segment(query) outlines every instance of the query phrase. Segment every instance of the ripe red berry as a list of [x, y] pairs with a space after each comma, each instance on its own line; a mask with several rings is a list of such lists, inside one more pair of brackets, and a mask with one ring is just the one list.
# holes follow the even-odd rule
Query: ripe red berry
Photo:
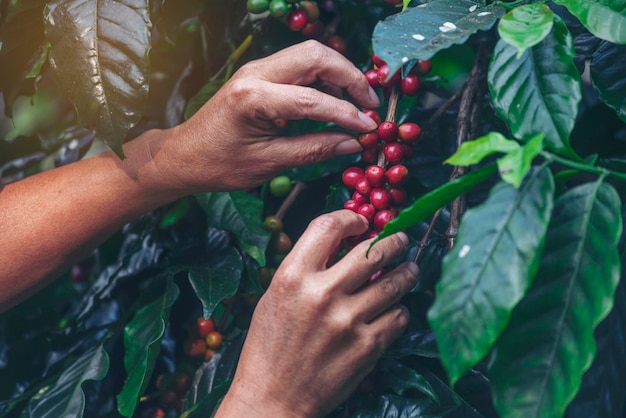
[[342, 178], [343, 183], [349, 188], [355, 189], [357, 184], [360, 179], [364, 177], [364, 172], [361, 168], [355, 167], [350, 167], [343, 171]]
[[214, 331], [215, 330], [215, 326], [214, 321], [210, 318], [206, 319], [202, 317], [198, 317], [196, 322], [198, 331], [198, 334], [202, 337], [206, 337], [209, 333]]
[[373, 147], [369, 148], [365, 148], [361, 153], [361, 157], [364, 162], [369, 163], [374, 163], [377, 161], [378, 157], [378, 147]]
[[300, 10], [305, 12], [310, 22], [314, 22], [318, 20], [320, 13], [319, 7], [315, 1], [300, 1]]
[[337, 35], [333, 35], [328, 38], [327, 43], [328, 46], [342, 54], [344, 54], [346, 50], [346, 44], [345, 40], [341, 37]]
[[376, 70], [371, 69], [365, 72], [365, 76], [367, 80], [371, 87], [375, 89], [381, 87], [380, 83], [378, 79], [378, 75]]
[[404, 123], [399, 126], [398, 131], [399, 138], [404, 142], [410, 143], [414, 142], [418, 140], [421, 134], [421, 130], [420, 126], [414, 123]]
[[289, 13], [287, 20], [287, 24], [289, 28], [293, 31], [298, 32], [302, 30], [308, 23], [308, 19], [307, 15], [304, 11], [300, 10], [294, 10]]
[[405, 203], [407, 199], [407, 195], [405, 190], [401, 188], [392, 188], [390, 189], [389, 190], [389, 194], [390, 200], [393, 205], [399, 206]]
[[374, 53], [372, 55], [372, 61], [375, 66], [379, 68], [387, 63], [379, 57]]
[[405, 183], [409, 176], [409, 172], [407, 168], [403, 165], [398, 164], [391, 167], [387, 170], [386, 175], [387, 182], [394, 187], [398, 187]]
[[206, 361], [210, 360], [215, 354], [216, 353], [215, 350], [211, 349], [207, 349], [205, 352], [204, 359]]
[[377, 238], [378, 234], [379, 236], [380, 231], [376, 230], [371, 230], [366, 234], [365, 239], [370, 239]]
[[403, 159], [405, 154], [404, 147], [399, 143], [395, 142], [391, 142], [386, 144], [383, 150], [384, 156], [390, 163], [395, 164], [401, 162]]
[[358, 213], [358, 209], [360, 206], [360, 204], [355, 201], [351, 199], [351, 200], [346, 201], [343, 206], [344, 209], [350, 210], [356, 213]]
[[379, 126], [381, 122], [381, 118], [377, 111], [376, 111], [372, 109], [364, 109], [362, 112], [368, 116], [373, 120], [374, 120]]
[[369, 203], [369, 196], [362, 194], [356, 191], [355, 191], [352, 196], [352, 201], [356, 202], [359, 206], [366, 203]]
[[378, 68], [377, 73], [379, 82], [381, 86], [386, 87], [391, 86], [399, 82], [401, 77], [400, 70], [396, 71], [393, 75], [391, 75], [389, 66], [386, 63]]
[[369, 204], [364, 204], [360, 206], [357, 212], [359, 214], [363, 216], [371, 223], [374, 219], [376, 214], [376, 210], [373, 205], [368, 203]]
[[399, 131], [398, 125], [394, 122], [386, 121], [380, 124], [378, 128], [378, 135], [381, 140], [385, 142], [394, 142], [397, 140]]
[[372, 132], [363, 133], [359, 135], [358, 140], [358, 141], [364, 149], [366, 148], [375, 147], [378, 145], [379, 137], [378, 133], [376, 131], [372, 131]]
[[368, 180], [364, 177], [362, 177], [357, 183], [356, 187], [356, 191], [364, 195], [369, 195], [372, 189], [372, 186]]
[[385, 182], [385, 169], [377, 165], [373, 165], [366, 168], [365, 173], [365, 177], [373, 187], [382, 187]]
[[416, 96], [419, 91], [421, 83], [418, 77], [414, 75], [409, 74], [409, 75], [401, 80], [400, 84], [401, 92], [407, 96]]
[[382, 230], [386, 224], [390, 222], [391, 220], [395, 219], [395, 217], [391, 210], [382, 210], [378, 212], [377, 212], [374, 218], [374, 227], [379, 230]]
[[211, 349], [215, 349], [220, 347], [222, 343], [222, 334], [216, 331], [214, 331], [207, 335], [206, 340], [206, 346]]
[[382, 188], [374, 188], [370, 194], [370, 202], [377, 210], [381, 210], [389, 208], [390, 199], [389, 192]]
[[184, 343], [184, 351], [187, 356], [195, 358], [202, 357], [206, 349], [206, 344], [204, 339], [195, 339], [191, 340], [186, 340]]
[[427, 74], [431, 71], [432, 67], [432, 64], [430, 60], [418, 60], [418, 61], [414, 67], [413, 66], [412, 73], [413, 73], [418, 76], [422, 76]]

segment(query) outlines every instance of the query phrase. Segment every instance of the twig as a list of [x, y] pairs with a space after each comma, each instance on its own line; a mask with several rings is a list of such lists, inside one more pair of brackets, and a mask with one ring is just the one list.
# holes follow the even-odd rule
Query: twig
[[[400, 96], [400, 92], [395, 85], [392, 89], [388, 102], [388, 108], [386, 116], [385, 121], [391, 122], [395, 122], [396, 118], [397, 108]], [[387, 163], [382, 147], [379, 152], [377, 165], [381, 167], [385, 167]]]
[[285, 199], [276, 213], [275, 218], [282, 219], [286, 212], [292, 205], [302, 190], [304, 189], [305, 185], [302, 181], [298, 181]]
[[453, 96], [451, 96], [448, 100], [442, 104], [426, 123], [423, 129], [426, 130], [429, 128], [448, 110], [460, 99], [462, 94], [463, 94], [464, 88], [460, 88]]
[[430, 236], [439, 217], [443, 209], [444, 208], [440, 208], [433, 216], [430, 223], [428, 228], [421, 240], [419, 244], [418, 250], [414, 258], [414, 262], [417, 264], [419, 261], [423, 252], [427, 246]]

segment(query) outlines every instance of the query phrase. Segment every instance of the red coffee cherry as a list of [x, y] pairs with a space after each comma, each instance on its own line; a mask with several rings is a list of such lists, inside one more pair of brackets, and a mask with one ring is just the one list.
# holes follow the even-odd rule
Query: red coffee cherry
[[318, 20], [319, 21], [311, 22], [313, 23], [308, 23], [300, 32], [304, 37], [309, 38], [316, 38], [322, 34], [324, 29], [324, 26], [322, 22]]
[[343, 171], [342, 178], [343, 184], [352, 189], [355, 189], [357, 184], [360, 179], [364, 177], [364, 172], [361, 168], [355, 167], [350, 167]]
[[389, 190], [389, 194], [390, 200], [393, 205], [399, 206], [405, 203], [407, 199], [407, 194], [405, 190], [401, 188], [392, 188], [390, 189]]
[[202, 317], [198, 317], [196, 322], [197, 324], [198, 334], [203, 337], [206, 337], [209, 333], [214, 331], [215, 330], [215, 326], [214, 321], [210, 318], [206, 319]]
[[272, 246], [274, 250], [278, 254], [287, 254], [291, 250], [292, 246], [292, 242], [289, 236], [285, 232], [281, 232], [272, 239]]
[[300, 10], [304, 11], [308, 18], [309, 22], [314, 22], [319, 19], [320, 11], [318, 6], [315, 1], [300, 1]]
[[222, 343], [222, 334], [216, 331], [214, 331], [207, 335], [205, 342], [206, 342], [206, 346], [210, 349], [216, 349], [220, 347]]
[[399, 82], [401, 77], [400, 70], [396, 71], [393, 75], [391, 75], [389, 66], [386, 63], [378, 68], [377, 73], [379, 82], [381, 86], [386, 87], [391, 86]]
[[401, 92], [407, 96], [416, 96], [419, 91], [421, 83], [418, 77], [411, 74], [401, 80], [400, 84]]
[[404, 142], [410, 143], [414, 142], [418, 140], [421, 134], [421, 129], [418, 124], [412, 123], [404, 123], [399, 126], [398, 131], [399, 138]]
[[184, 394], [189, 388], [192, 382], [192, 378], [191, 374], [185, 371], [180, 370], [175, 372], [174, 377], [174, 387], [175, 391], [179, 394]]
[[379, 57], [374, 53], [372, 55], [372, 61], [375, 66], [379, 68], [384, 65], [386, 65], [386, 62]]
[[380, 232], [381, 231], [376, 230], [372, 230], [366, 234], [365, 239], [372, 239], [377, 238]]
[[307, 15], [304, 11], [300, 10], [294, 10], [289, 13], [287, 20], [287, 24], [289, 28], [293, 31], [298, 32], [302, 30], [308, 23], [308, 19]]
[[344, 39], [340, 36], [336, 35], [333, 35], [328, 38], [327, 43], [328, 44], [326, 45], [342, 54], [344, 54], [346, 50], [346, 43]]
[[389, 207], [390, 199], [389, 192], [382, 188], [374, 188], [370, 194], [370, 202], [374, 207], [375, 209], [380, 210], [386, 209]]
[[380, 124], [378, 128], [378, 135], [381, 140], [385, 142], [394, 142], [397, 140], [399, 131], [398, 125], [394, 122], [386, 121]]
[[407, 168], [403, 165], [398, 164], [391, 167], [387, 170], [386, 175], [387, 182], [394, 187], [398, 187], [402, 185], [407, 181], [409, 176], [409, 172]]
[[184, 343], [184, 351], [187, 356], [195, 358], [202, 357], [206, 349], [206, 345], [204, 339], [195, 339], [191, 340], [186, 340]]
[[375, 165], [373, 165], [366, 168], [365, 173], [365, 177], [373, 187], [382, 187], [384, 184], [386, 179], [385, 176], [385, 168]]
[[212, 349], [208, 349], [205, 351], [204, 360], [207, 361], [209, 360], [215, 355], [216, 351]]
[[395, 216], [391, 210], [381, 210], [375, 214], [374, 221], [373, 221], [375, 229], [381, 230], [383, 229], [385, 225], [395, 218]]
[[375, 89], [381, 87], [378, 77], [377, 71], [372, 69], [365, 72], [365, 76], [367, 80], [371, 87]]
[[352, 196], [352, 200], [358, 204], [359, 206], [366, 203], [369, 203], [369, 197], [366, 195], [362, 194], [357, 191], [355, 191]]
[[360, 206], [360, 204], [355, 201], [351, 199], [351, 200], [346, 201], [343, 206], [344, 209], [350, 210], [356, 213], [358, 213], [358, 209]]
[[368, 180], [364, 177], [363, 177], [357, 182], [356, 187], [356, 191], [364, 195], [369, 195], [372, 189], [372, 186]]
[[395, 142], [391, 142], [386, 144], [383, 151], [385, 157], [390, 163], [395, 164], [400, 162], [404, 159], [405, 151], [403, 145], [399, 143]]
[[365, 148], [361, 153], [361, 157], [364, 162], [369, 163], [374, 163], [377, 161], [378, 157], [378, 147], [372, 147], [368, 148]]
[[368, 203], [369, 204], [364, 204], [359, 207], [357, 213], [363, 216], [371, 223], [374, 219], [376, 214], [376, 210], [373, 205]]
[[379, 137], [378, 133], [376, 131], [372, 131], [370, 132], [359, 134], [358, 141], [364, 149], [367, 148], [375, 147], [378, 145]]
[[368, 116], [373, 120], [374, 120], [379, 126], [381, 122], [381, 118], [377, 111], [372, 109], [364, 109], [362, 112]]
[[430, 72], [432, 68], [432, 64], [430, 60], [419, 60], [413, 68], [411, 72], [418, 76], [421, 76], [426, 75]]

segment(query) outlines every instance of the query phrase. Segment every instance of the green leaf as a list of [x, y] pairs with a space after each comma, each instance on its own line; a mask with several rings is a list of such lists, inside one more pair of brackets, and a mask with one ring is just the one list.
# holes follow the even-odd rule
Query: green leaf
[[269, 242], [271, 234], [263, 229], [263, 222], [262, 213], [263, 205], [262, 201], [245, 192], [228, 192], [224, 193], [206, 193], [196, 195], [197, 200], [205, 212], [208, 225], [231, 232], [236, 236], [245, 252], [254, 258], [262, 266], [266, 265], [265, 250]]
[[508, 326], [495, 347], [489, 370], [496, 407], [503, 417], [562, 417], [566, 407], [578, 391], [583, 374], [592, 363], [596, 349], [594, 335], [595, 326], [611, 311], [614, 293], [620, 278], [620, 262], [617, 246], [622, 230], [621, 203], [618, 194], [610, 185], [601, 181], [583, 184], [568, 191], [558, 198], [555, 205], [555, 214], [548, 230], [545, 249], [537, 276], [527, 295], [514, 311]]
[[622, 0], [554, 0], [555, 3], [566, 7], [572, 14], [576, 16], [587, 29], [596, 36], [613, 43], [620, 44], [626, 44], [626, 3]]
[[215, 257], [215, 262], [206, 266], [192, 268], [189, 272], [189, 280], [195, 292], [203, 305], [203, 314], [205, 318], [209, 318], [212, 314], [216, 306], [224, 299], [233, 296], [236, 292], [239, 286], [240, 280], [244, 270], [243, 259], [237, 250], [233, 247], [229, 247], [226, 251], [220, 252], [218, 257]]
[[622, 120], [626, 122], [626, 76], [626, 60], [623, 59], [626, 55], [626, 46], [617, 45], [607, 42], [603, 42], [591, 57], [590, 72], [592, 84], [595, 90], [602, 101], [617, 112], [617, 114]]
[[463, 142], [455, 154], [448, 158], [444, 163], [460, 166], [469, 166], [478, 163], [488, 156], [497, 153], [508, 153], [520, 149], [520, 145], [515, 141], [508, 139], [498, 132], [491, 132], [486, 135], [471, 141]]
[[436, 299], [428, 314], [429, 322], [436, 336], [442, 360], [453, 384], [487, 354], [507, 323], [511, 312], [524, 295], [536, 271], [552, 209], [554, 184], [550, 171], [545, 166], [530, 173], [519, 190], [504, 181], [493, 188], [488, 198], [482, 205], [468, 210], [462, 219], [455, 246], [444, 258], [441, 279], [436, 288]]
[[384, 373], [382, 373], [382, 383], [393, 390], [397, 395], [404, 395], [405, 392], [410, 389], [414, 389], [424, 394], [434, 402], [438, 404], [440, 403], [439, 397], [433, 388], [425, 377], [419, 374], [414, 370], [399, 363], [394, 362], [394, 364], [388, 368], [385, 368]]
[[519, 188], [524, 178], [530, 169], [533, 159], [542, 151], [543, 145], [543, 135], [539, 134], [528, 141], [526, 145], [519, 149], [511, 152], [497, 160], [498, 167], [501, 178], [515, 187]]
[[471, 172], [455, 180], [451, 181], [419, 198], [408, 208], [400, 212], [397, 218], [388, 223], [373, 244], [383, 238], [408, 228], [430, 217], [440, 208], [451, 202], [457, 197], [471, 189], [475, 185], [489, 178], [492, 174], [496, 172], [496, 165], [493, 163]]
[[200, 89], [188, 102], [184, 112], [184, 116], [185, 120], [190, 118], [210, 99], [214, 96], [217, 91], [225, 84], [225, 80], [219, 79], [217, 80], [211, 80]]
[[85, 395], [82, 389], [83, 384], [88, 381], [101, 381], [109, 371], [109, 358], [102, 345], [91, 349], [85, 353], [63, 372], [52, 388], [41, 396], [31, 400], [29, 407], [29, 417], [33, 418], [82, 417], [85, 406]]
[[50, 41], [50, 62], [62, 90], [75, 107], [82, 126], [96, 131], [97, 135], [121, 157], [123, 157], [122, 144], [128, 132], [141, 119], [148, 95], [149, 62], [148, 56], [151, 45], [151, 25], [148, 0], [105, 1], [89, 0], [52, 0], [46, 6], [44, 13], [46, 38]]
[[390, 17], [377, 24], [372, 35], [372, 40], [374, 52], [387, 63], [393, 73], [404, 64], [412, 60], [428, 60], [436, 53], [449, 47], [454, 44], [463, 44], [473, 34], [481, 30], [488, 30], [504, 13], [504, 8], [494, 4], [486, 6], [482, 3], [466, 0], [434, 0]]
[[552, 32], [539, 44], [529, 49], [518, 59], [516, 48], [501, 40], [497, 44], [488, 70], [488, 80], [493, 102], [499, 115], [510, 127], [514, 136], [519, 139], [529, 138], [539, 133], [544, 133], [547, 148], [572, 158], [579, 159], [569, 145], [569, 137], [574, 125], [581, 96], [581, 86], [580, 75], [573, 62], [574, 53], [572, 37], [561, 19], [555, 16], [555, 22]]
[[517, 7], [506, 13], [500, 21], [498, 27], [498, 31], [500, 36], [504, 41], [518, 49], [517, 58], [521, 57], [525, 50], [541, 42], [552, 30], [554, 19], [554, 14], [550, 8], [545, 4], [541, 3], [534, 3]]
[[179, 289], [172, 279], [168, 276], [165, 292], [158, 298], [137, 311], [131, 321], [126, 326], [124, 330], [124, 344], [125, 350], [124, 363], [128, 376], [123, 388], [117, 396], [119, 414], [130, 418], [134, 413], [140, 399], [147, 387], [156, 363], [171, 307], [179, 295]]

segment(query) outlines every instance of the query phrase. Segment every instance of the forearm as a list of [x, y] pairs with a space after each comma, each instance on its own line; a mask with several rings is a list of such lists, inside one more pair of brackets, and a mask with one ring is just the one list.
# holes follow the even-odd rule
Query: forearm
[[126, 223], [144, 213], [180, 197], [180, 193], [163, 185], [148, 144], [158, 143], [167, 131], [150, 131], [125, 145], [126, 160], [121, 160], [110, 152], [36, 175], [6, 186], [0, 190], [0, 293], [0, 312], [9, 308], [41, 288], [80, 259], [86, 256], [110, 235]]

